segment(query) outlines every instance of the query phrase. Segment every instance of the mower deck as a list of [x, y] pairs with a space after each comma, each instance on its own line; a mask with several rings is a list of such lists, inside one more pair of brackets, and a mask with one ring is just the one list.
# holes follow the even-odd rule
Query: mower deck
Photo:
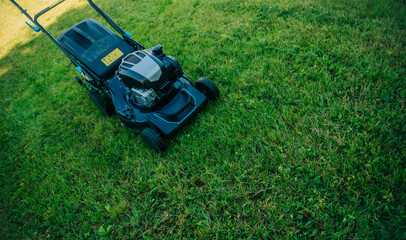
[[173, 84], [174, 90], [174, 95], [170, 101], [165, 103], [162, 107], [149, 109], [136, 103], [131, 94], [129, 94], [129, 90], [117, 76], [115, 76], [109, 80], [108, 80], [106, 85], [110, 91], [113, 102], [118, 116], [125, 126], [130, 129], [136, 131], [142, 130], [143, 128], [150, 127], [158, 130], [163, 137], [168, 138], [174, 134], [198, 112], [207, 102], [207, 97], [190, 84], [183, 84], [189, 81], [183, 77]]

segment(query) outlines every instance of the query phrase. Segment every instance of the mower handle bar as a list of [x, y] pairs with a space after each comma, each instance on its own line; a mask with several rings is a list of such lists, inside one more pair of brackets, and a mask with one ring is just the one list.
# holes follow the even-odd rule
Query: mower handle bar
[[34, 22], [37, 22], [37, 19], [42, 15], [48, 11], [55, 7], [61, 3], [65, 1], [66, 0], [59, 0], [55, 2], [41, 11], [37, 13], [34, 17]]
[[[48, 11], [52, 9], [66, 0], [58, 0], [35, 15], [34, 19], [28, 14], [26, 9], [22, 8], [15, 0], [10, 0], [28, 19], [36, 25], [35, 27], [26, 22], [27, 25], [37, 32], [42, 31], [70, 60], [73, 64], [77, 67], [78, 71], [82, 73], [82, 68], [89, 76], [89, 77], [95, 80], [100, 80], [98, 76], [92, 72], [92, 71], [82, 64], [71, 54], [49, 33], [46, 30], [41, 24], [37, 21], [39, 17]], [[131, 34], [128, 32], [126, 32], [118, 25], [91, 0], [87, 0], [91, 7], [105, 19], [117, 32], [121, 34], [124, 39], [131, 45], [138, 50], [145, 49], [143, 45], [131, 38]]]
[[[33, 23], [37, 23], [38, 18], [44, 14], [45, 13], [52, 9], [60, 4], [66, 0], [58, 0], [54, 2], [54, 3], [37, 13], [34, 17], [34, 19], [30, 18], [32, 17], [27, 13], [27, 10], [22, 8], [19, 4], [14, 1], [16, 0], [10, 0], [20, 11], [30, 19]], [[87, 0], [92, 7], [96, 6], [98, 6], [94, 4], [92, 0]]]
[[[92, 0], [87, 0], [92, 7], [101, 15], [102, 15], [109, 24], [118, 32], [123, 35], [125, 35], [125, 32], [119, 27], [114, 22], [109, 16], [102, 11], [101, 10], [96, 4], [94, 4]], [[66, 0], [57, 0], [52, 4], [39, 12], [34, 16], [34, 19], [31, 19], [31, 17], [29, 17], [30, 20], [37, 25], [38, 25], [38, 18], [47, 12], [60, 4]], [[26, 11], [28, 11], [21, 8], [20, 10], [26, 15], [28, 15]], [[13, 0], [10, 1], [14, 3], [16, 2]], [[15, 4], [15, 5], [19, 7], [18, 4]]]
[[65, 1], [66, 0], [58, 0], [52, 4], [36, 14], [32, 20], [32, 18], [27, 12], [27, 10], [22, 8], [18, 3], [13, 0], [9, 0], [29, 19], [29, 20], [37, 25], [38, 25], [37, 19], [42, 15], [48, 11], [55, 7], [61, 3]]
[[[104, 12], [92, 1], [94, 0], [87, 0], [91, 7], [104, 18], [111, 27], [115, 30], [122, 35], [122, 37], [132, 45], [137, 48], [140, 49], [145, 49], [142, 45], [131, 38], [131, 34], [129, 32], [125, 31], [117, 24]], [[41, 30], [47, 35], [49, 35], [43, 27], [39, 24], [38, 19], [41, 16], [45, 13], [57, 6], [61, 3], [65, 1], [66, 0], [58, 0], [52, 4], [36, 14], [32, 20], [32, 17], [26, 12], [28, 11], [24, 9], [14, 0], [10, 0], [28, 19], [36, 25], [35, 27], [26, 22], [26, 24], [30, 27], [35, 31], [38, 32]]]

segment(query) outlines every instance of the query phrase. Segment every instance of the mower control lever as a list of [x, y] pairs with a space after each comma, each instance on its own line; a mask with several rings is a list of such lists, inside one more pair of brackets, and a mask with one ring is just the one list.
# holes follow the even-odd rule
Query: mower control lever
[[40, 28], [39, 27], [35, 27], [31, 25], [26, 21], [25, 22], [30, 28], [36, 32], [39, 32], [40, 30]]

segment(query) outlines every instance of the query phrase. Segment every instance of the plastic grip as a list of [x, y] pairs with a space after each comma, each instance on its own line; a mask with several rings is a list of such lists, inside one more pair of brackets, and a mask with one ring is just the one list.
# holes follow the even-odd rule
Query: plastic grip
[[35, 27], [31, 25], [26, 21], [25, 22], [30, 28], [36, 32], [39, 32], [40, 30], [40, 28], [39, 27]]

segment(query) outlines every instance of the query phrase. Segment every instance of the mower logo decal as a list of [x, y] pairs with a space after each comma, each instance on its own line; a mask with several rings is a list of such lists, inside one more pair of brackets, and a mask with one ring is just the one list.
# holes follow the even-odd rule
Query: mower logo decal
[[109, 66], [110, 65], [123, 55], [123, 52], [122, 52], [117, 48], [111, 52], [106, 56], [102, 59], [100, 60], [107, 66]]

